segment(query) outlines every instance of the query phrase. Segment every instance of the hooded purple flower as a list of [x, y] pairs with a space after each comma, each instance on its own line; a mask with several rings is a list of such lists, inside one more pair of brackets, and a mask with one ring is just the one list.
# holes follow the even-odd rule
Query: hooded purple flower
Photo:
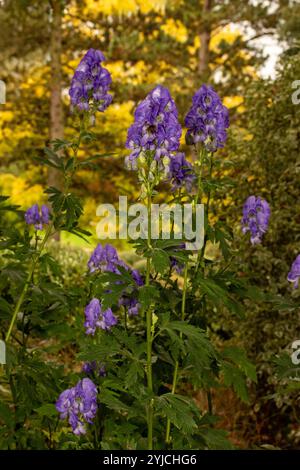
[[193, 97], [191, 107], [185, 118], [185, 124], [187, 128], [187, 133], [186, 137], [187, 143], [195, 144], [201, 141], [208, 152], [215, 152], [218, 148], [223, 147], [227, 137], [226, 129], [229, 127], [229, 116], [228, 109], [223, 105], [218, 95], [211, 86], [203, 84]]
[[98, 270], [102, 272], [111, 272], [118, 273], [116, 266], [119, 265], [125, 265], [118, 257], [117, 251], [112, 245], [108, 244], [102, 247], [103, 246], [99, 243], [93, 252], [88, 263], [88, 265], [90, 272], [94, 272], [94, 271]]
[[101, 303], [97, 298], [93, 298], [90, 302], [85, 309], [85, 321], [84, 325], [86, 329], [86, 334], [90, 334], [94, 335], [97, 327], [104, 330], [108, 330], [117, 323], [117, 320], [110, 308], [104, 311], [102, 311]]
[[300, 254], [299, 254], [294, 261], [292, 265], [289, 273], [287, 278], [290, 283], [291, 281], [294, 285], [294, 288], [297, 288], [299, 284], [300, 272]]
[[112, 96], [108, 92], [112, 80], [109, 71], [100, 64], [106, 59], [101, 51], [93, 49], [89, 49], [78, 66], [72, 79], [69, 93], [71, 100], [71, 105], [81, 111], [97, 110], [103, 112], [110, 104], [112, 100]]
[[242, 229], [243, 233], [250, 231], [250, 240], [252, 244], [260, 243], [263, 235], [267, 230], [271, 211], [269, 204], [265, 200], [258, 197], [253, 196], [249, 196], [246, 201], [243, 208]]
[[86, 433], [85, 422], [92, 423], [97, 411], [97, 389], [94, 383], [89, 378], [85, 378], [78, 382], [76, 386], [66, 390], [61, 393], [56, 403], [56, 409], [60, 414], [60, 418], [64, 419], [68, 418], [69, 423], [71, 426], [74, 434], [78, 435]]
[[35, 229], [38, 230], [42, 230], [44, 224], [48, 224], [49, 222], [49, 210], [47, 206], [46, 205], [42, 205], [40, 211], [38, 204], [36, 204], [31, 207], [25, 212], [25, 222], [29, 225], [34, 225]]
[[190, 191], [194, 180], [195, 180], [195, 176], [192, 165], [186, 160], [184, 153], [179, 152], [170, 158], [170, 165], [169, 178], [172, 184], [172, 189], [176, 190], [184, 186], [185, 186], [188, 191]]
[[162, 163], [163, 157], [170, 157], [171, 153], [179, 149], [179, 142], [182, 130], [178, 120], [178, 113], [175, 103], [167, 89], [158, 84], [137, 107], [134, 115], [135, 119], [134, 123], [129, 129], [126, 144], [126, 148], [130, 149], [131, 153], [126, 159], [126, 165], [132, 169], [137, 169], [137, 159], [140, 155], [144, 155], [144, 152], [149, 151], [153, 152], [155, 161]]

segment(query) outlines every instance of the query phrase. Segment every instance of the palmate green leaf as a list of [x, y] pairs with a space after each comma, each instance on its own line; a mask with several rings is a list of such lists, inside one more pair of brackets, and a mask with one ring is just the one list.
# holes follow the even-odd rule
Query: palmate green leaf
[[231, 360], [233, 363], [240, 367], [240, 368], [248, 378], [255, 382], [257, 382], [257, 378], [255, 365], [250, 362], [246, 355], [245, 351], [237, 347], [229, 347], [224, 350], [222, 354], [224, 358]]
[[209, 427], [205, 428], [201, 428], [200, 430], [200, 434], [204, 439], [207, 445], [208, 449], [213, 450], [232, 450], [235, 448], [234, 447], [227, 437], [228, 433], [227, 432], [220, 429], [216, 429]]
[[112, 390], [104, 386], [101, 389], [101, 403], [107, 405], [110, 410], [114, 410], [120, 413], [124, 413], [128, 414], [130, 411], [130, 407], [129, 407], [123, 402], [119, 399], [119, 393]]
[[115, 339], [110, 336], [110, 342], [104, 340], [97, 344], [89, 344], [85, 350], [80, 352], [77, 356], [79, 360], [92, 361], [96, 360], [101, 362], [105, 362], [108, 358], [112, 359], [115, 355], [119, 355], [121, 352], [121, 347]]
[[[200, 372], [203, 367], [209, 367], [212, 359], [216, 358], [216, 352], [205, 331], [195, 326], [183, 321], [173, 321], [171, 322], [160, 324], [160, 332], [167, 331], [175, 347], [175, 354], [181, 348], [188, 356], [189, 365]], [[180, 334], [184, 335], [182, 340]]]
[[224, 385], [228, 387], [232, 387], [242, 401], [247, 402], [249, 401], [248, 391], [247, 388], [246, 379], [244, 373], [237, 367], [231, 363], [223, 362], [222, 365], [222, 369], [224, 380]]
[[154, 249], [151, 254], [153, 266], [158, 273], [162, 274], [169, 268], [170, 262], [169, 255], [164, 251], [160, 249]]
[[197, 431], [196, 419], [200, 417], [200, 412], [193, 401], [193, 400], [187, 397], [176, 394], [167, 393], [155, 398], [154, 401], [154, 405], [155, 411], [165, 417], [170, 419], [171, 423], [175, 425], [182, 433], [191, 435]]
[[143, 379], [144, 375], [144, 369], [141, 363], [137, 361], [134, 361], [129, 367], [126, 373], [124, 384], [127, 389], [130, 388], [134, 387], [138, 382], [139, 381]]
[[183, 240], [177, 239], [176, 240], [172, 239], [165, 239], [167, 240], [162, 239], [158, 239], [156, 240], [152, 240], [152, 246], [155, 248], [162, 250], [173, 247], [173, 248], [177, 247], [178, 248], [183, 242]]
[[241, 318], [245, 316], [243, 307], [238, 301], [231, 297], [225, 287], [221, 286], [217, 281], [212, 278], [203, 278], [198, 276], [197, 281], [201, 294], [206, 294], [209, 299], [216, 305], [225, 305], [229, 311], [233, 312]]

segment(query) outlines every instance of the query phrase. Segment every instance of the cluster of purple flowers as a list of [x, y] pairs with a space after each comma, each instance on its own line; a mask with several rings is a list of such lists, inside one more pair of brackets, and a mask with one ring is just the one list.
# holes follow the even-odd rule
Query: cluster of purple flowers
[[294, 284], [294, 288], [297, 288], [299, 284], [300, 274], [300, 254], [299, 254], [294, 261], [292, 265], [289, 273], [287, 278], [289, 282], [291, 282]]
[[242, 229], [243, 233], [250, 231], [250, 240], [252, 244], [260, 243], [264, 234], [267, 230], [270, 216], [270, 207], [267, 201], [261, 198], [252, 195], [248, 197], [245, 203], [243, 208]]
[[111, 307], [103, 311], [100, 301], [96, 298], [93, 298], [90, 302], [85, 308], [85, 321], [84, 325], [86, 329], [86, 334], [94, 335], [97, 327], [103, 330], [109, 330], [113, 326], [117, 324], [117, 319], [112, 312]]
[[56, 409], [60, 414], [60, 418], [64, 419], [68, 418], [68, 421], [72, 428], [74, 434], [78, 435], [85, 434], [86, 430], [85, 426], [85, 422], [92, 424], [97, 411], [97, 388], [93, 382], [88, 378], [84, 378], [78, 382], [76, 386], [66, 390], [61, 393], [56, 403]]
[[72, 79], [71, 86], [69, 92], [72, 106], [82, 111], [97, 110], [103, 112], [110, 104], [112, 100], [112, 96], [108, 92], [112, 80], [109, 71], [100, 64], [106, 59], [101, 51], [93, 49], [89, 49], [78, 66]]
[[[105, 272], [111, 272], [117, 274], [121, 274], [119, 267], [121, 267], [130, 273], [136, 287], [143, 286], [144, 282], [138, 270], [133, 270], [124, 262], [120, 259], [115, 248], [111, 245], [107, 244], [104, 246], [98, 244], [91, 256], [88, 262], [88, 266], [91, 273], [96, 271]], [[119, 300], [119, 305], [126, 307], [129, 315], [137, 315], [139, 311], [140, 305], [138, 301], [134, 296], [134, 291], [132, 295], [122, 294]]]
[[155, 161], [162, 164], [164, 157], [169, 158], [173, 152], [178, 151], [182, 129], [178, 121], [178, 112], [174, 101], [169, 92], [165, 87], [157, 85], [137, 107], [134, 116], [135, 120], [133, 125], [129, 129], [126, 143], [126, 147], [132, 151], [126, 160], [127, 167], [133, 169], [137, 169], [137, 160], [139, 156], [144, 156], [147, 151], [152, 153]]
[[33, 206], [28, 209], [25, 213], [25, 222], [29, 225], [34, 225], [35, 229], [38, 230], [42, 230], [44, 225], [49, 223], [49, 210], [47, 206], [46, 205], [42, 205], [40, 210], [38, 204], [34, 204]]
[[200, 142], [204, 145], [205, 149], [210, 152], [215, 152], [218, 148], [223, 147], [227, 137], [226, 129], [229, 127], [229, 115], [228, 110], [222, 103], [220, 98], [211, 86], [202, 85], [193, 97], [191, 107], [185, 118], [185, 124], [187, 128], [187, 133], [186, 137], [187, 143], [196, 144]]

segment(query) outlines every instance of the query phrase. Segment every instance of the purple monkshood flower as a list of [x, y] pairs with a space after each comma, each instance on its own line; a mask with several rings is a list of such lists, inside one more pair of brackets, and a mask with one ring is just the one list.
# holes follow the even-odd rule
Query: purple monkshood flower
[[81, 111], [97, 110], [103, 112], [110, 104], [112, 100], [112, 96], [108, 92], [112, 80], [109, 71], [100, 64], [106, 59], [101, 51], [93, 49], [89, 49], [78, 66], [72, 79], [69, 93], [71, 100], [71, 105]]
[[218, 148], [223, 147], [227, 137], [226, 129], [229, 127], [229, 115], [228, 110], [222, 103], [220, 98], [213, 88], [204, 84], [200, 88], [193, 97], [191, 107], [185, 118], [185, 124], [187, 128], [186, 142], [192, 144], [196, 144], [200, 141], [208, 152], [215, 152]]
[[119, 258], [116, 249], [112, 245], [108, 244], [102, 247], [103, 246], [99, 243], [93, 252], [88, 262], [88, 267], [91, 273], [97, 270], [104, 272], [108, 272], [119, 273], [117, 266], [121, 266], [125, 267], [125, 263], [122, 262]]
[[176, 190], [185, 186], [188, 192], [190, 191], [193, 183], [195, 179], [195, 174], [192, 165], [186, 159], [184, 153], [179, 152], [170, 158], [169, 173], [169, 178], [171, 182], [172, 186], [172, 190]]
[[176, 106], [167, 88], [157, 85], [136, 108], [134, 116], [134, 124], [129, 128], [126, 143], [126, 148], [130, 149], [131, 153], [126, 159], [126, 166], [131, 169], [137, 169], [137, 160], [139, 156], [145, 155], [145, 152], [149, 151], [153, 153], [154, 159], [162, 165], [163, 159], [165, 157], [169, 158], [172, 152], [178, 151], [182, 129], [178, 121], [178, 114]]
[[29, 225], [34, 225], [34, 226], [36, 230], [42, 230], [44, 224], [48, 224], [49, 222], [49, 210], [47, 206], [46, 205], [42, 205], [40, 211], [38, 204], [36, 204], [31, 207], [25, 212], [25, 222]]
[[64, 419], [68, 418], [69, 423], [71, 426], [74, 434], [78, 435], [86, 433], [86, 428], [85, 426], [86, 422], [92, 424], [97, 411], [97, 388], [93, 382], [88, 378], [84, 378], [78, 382], [76, 386], [66, 390], [61, 393], [56, 403], [56, 409], [60, 414], [60, 418]]
[[[98, 271], [103, 273], [106, 272], [111, 272], [117, 274], [121, 274], [119, 268], [122, 267], [131, 274], [134, 284], [139, 287], [145, 284], [138, 270], [133, 270], [123, 261], [119, 257], [116, 250], [112, 245], [108, 244], [104, 246], [98, 244], [91, 256], [88, 262], [88, 267], [91, 273]], [[137, 315], [141, 304], [133, 297], [137, 294], [135, 288], [134, 291], [130, 296], [124, 293], [119, 300], [119, 305], [122, 305], [128, 308], [128, 315]]]
[[297, 288], [299, 284], [300, 272], [300, 254], [299, 254], [294, 261], [292, 265], [289, 273], [287, 278], [290, 283], [291, 281], [294, 285], [294, 288]]
[[100, 301], [96, 298], [93, 298], [90, 302], [85, 309], [85, 321], [84, 325], [86, 329], [86, 334], [90, 334], [94, 335], [97, 327], [104, 330], [108, 330], [117, 323], [117, 319], [114, 315], [111, 309], [109, 308], [103, 311]]
[[267, 230], [271, 211], [268, 202], [261, 198], [253, 196], [249, 196], [246, 201], [243, 208], [242, 229], [243, 233], [250, 231], [250, 240], [252, 244], [260, 243], [264, 234]]
[[105, 366], [101, 363], [97, 361], [91, 361], [89, 362], [85, 362], [82, 367], [82, 372], [86, 373], [87, 375], [91, 375], [94, 373], [99, 376], [102, 377], [106, 376], [106, 371]]

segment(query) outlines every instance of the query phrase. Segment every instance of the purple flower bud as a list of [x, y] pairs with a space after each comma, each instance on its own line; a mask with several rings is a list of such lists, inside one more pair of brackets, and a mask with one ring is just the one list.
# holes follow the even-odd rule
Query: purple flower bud
[[92, 375], [94, 373], [99, 376], [102, 377], [106, 376], [106, 370], [105, 366], [101, 363], [96, 361], [92, 361], [90, 362], [85, 362], [82, 367], [82, 372], [83, 372], [88, 375]]
[[71, 100], [71, 105], [81, 111], [98, 110], [102, 112], [109, 106], [112, 100], [112, 96], [108, 92], [112, 80], [109, 71], [100, 65], [105, 59], [105, 58], [102, 52], [94, 49], [89, 49], [78, 66], [73, 76], [69, 93]]
[[228, 110], [222, 103], [218, 95], [211, 86], [203, 84], [193, 97], [191, 107], [185, 118], [185, 123], [187, 130], [186, 140], [188, 144], [196, 144], [202, 142], [207, 151], [211, 152], [215, 152], [218, 148], [223, 147], [227, 137], [226, 129], [229, 127], [229, 115]]
[[92, 423], [97, 411], [97, 388], [93, 382], [88, 378], [85, 378], [79, 381], [75, 387], [66, 390], [61, 393], [56, 403], [56, 409], [60, 414], [60, 418], [64, 419], [68, 418], [69, 423], [71, 426], [74, 434], [78, 435], [87, 433], [86, 432], [85, 422], [92, 424]]
[[185, 158], [184, 153], [179, 152], [170, 158], [170, 163], [169, 178], [172, 184], [172, 189], [176, 190], [185, 186], [188, 192], [190, 191], [193, 183], [195, 179], [195, 175], [192, 166]]
[[253, 196], [249, 196], [246, 201], [243, 208], [242, 229], [243, 233], [250, 231], [250, 240], [252, 244], [262, 243], [261, 242], [263, 235], [267, 230], [271, 211], [269, 204], [265, 200], [258, 197]]
[[300, 254], [299, 254], [294, 261], [292, 265], [289, 273], [287, 278], [290, 283], [291, 281], [294, 285], [294, 288], [297, 288], [299, 284], [300, 272]]
[[34, 226], [36, 230], [42, 230], [44, 225], [49, 223], [49, 210], [47, 206], [46, 205], [42, 205], [40, 211], [38, 204], [36, 204], [31, 207], [25, 212], [25, 222], [29, 225], [34, 225]]

